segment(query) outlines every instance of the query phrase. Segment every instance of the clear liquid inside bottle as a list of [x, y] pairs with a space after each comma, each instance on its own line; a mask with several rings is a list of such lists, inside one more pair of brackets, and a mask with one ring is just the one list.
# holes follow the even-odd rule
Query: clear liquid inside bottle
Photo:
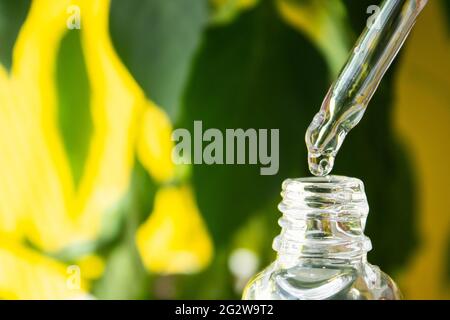
[[401, 295], [394, 281], [377, 267], [367, 263], [367, 253], [371, 248], [371, 241], [363, 234], [369, 209], [362, 181], [357, 179], [337, 176], [287, 179], [283, 184], [282, 199], [278, 209], [284, 214], [278, 222], [282, 228], [280, 235], [274, 239], [273, 247], [277, 252], [277, 259], [248, 283], [244, 291], [243, 299], [257, 300], [264, 299], [308, 300], [341, 299], [346, 300], [383, 299], [400, 299]]

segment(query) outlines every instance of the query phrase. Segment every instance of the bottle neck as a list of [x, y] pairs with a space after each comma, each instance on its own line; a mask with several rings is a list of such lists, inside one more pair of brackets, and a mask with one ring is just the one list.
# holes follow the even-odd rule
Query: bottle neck
[[326, 260], [330, 263], [340, 264], [345, 263], [355, 263], [366, 260], [366, 254], [371, 248], [370, 239], [364, 235], [365, 224], [369, 209], [362, 181], [354, 178], [335, 176], [287, 179], [283, 184], [282, 201], [279, 205], [279, 210], [284, 214], [279, 220], [279, 224], [282, 228], [281, 234], [274, 239], [273, 247], [278, 253], [278, 261], [287, 264], [295, 264], [302, 260]]

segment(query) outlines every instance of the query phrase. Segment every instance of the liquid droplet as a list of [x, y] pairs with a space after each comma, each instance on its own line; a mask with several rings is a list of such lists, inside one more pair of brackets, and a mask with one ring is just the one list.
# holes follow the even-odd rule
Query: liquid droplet
[[334, 156], [330, 154], [330, 155], [323, 154], [317, 153], [313, 153], [309, 152], [308, 157], [309, 169], [312, 174], [316, 176], [325, 176], [329, 174], [332, 170], [334, 165]]

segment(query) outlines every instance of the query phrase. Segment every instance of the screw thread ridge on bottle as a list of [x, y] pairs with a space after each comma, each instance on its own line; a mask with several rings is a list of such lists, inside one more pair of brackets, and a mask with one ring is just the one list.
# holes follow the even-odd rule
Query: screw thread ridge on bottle
[[278, 207], [283, 214], [278, 223], [282, 228], [281, 234], [274, 239], [273, 248], [279, 255], [309, 258], [341, 259], [348, 260], [356, 259], [366, 255], [371, 248], [371, 241], [364, 234], [365, 223], [369, 209], [362, 181], [358, 179], [338, 176], [329, 176], [325, 177], [315, 177], [296, 179], [289, 179], [283, 182], [282, 193], [283, 200]]

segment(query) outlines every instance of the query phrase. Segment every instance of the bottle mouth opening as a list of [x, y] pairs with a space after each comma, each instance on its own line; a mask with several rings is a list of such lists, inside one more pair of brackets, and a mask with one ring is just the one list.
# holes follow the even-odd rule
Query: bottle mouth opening
[[334, 175], [329, 175], [327, 176], [320, 176], [306, 177], [294, 179], [288, 179], [284, 181], [282, 186], [283, 190], [295, 190], [306, 189], [304, 188], [319, 186], [323, 188], [327, 188], [333, 191], [338, 189], [339, 187], [341, 188], [350, 187], [359, 189], [364, 193], [364, 184], [360, 179], [342, 176]]
[[294, 179], [288, 179], [283, 182], [281, 194], [283, 198], [279, 208], [284, 213], [294, 211], [300, 214], [302, 210], [307, 213], [313, 212], [348, 213], [357, 213], [365, 216], [368, 212], [368, 206], [363, 183], [360, 179], [348, 177], [331, 175], [323, 177], [310, 177]]

